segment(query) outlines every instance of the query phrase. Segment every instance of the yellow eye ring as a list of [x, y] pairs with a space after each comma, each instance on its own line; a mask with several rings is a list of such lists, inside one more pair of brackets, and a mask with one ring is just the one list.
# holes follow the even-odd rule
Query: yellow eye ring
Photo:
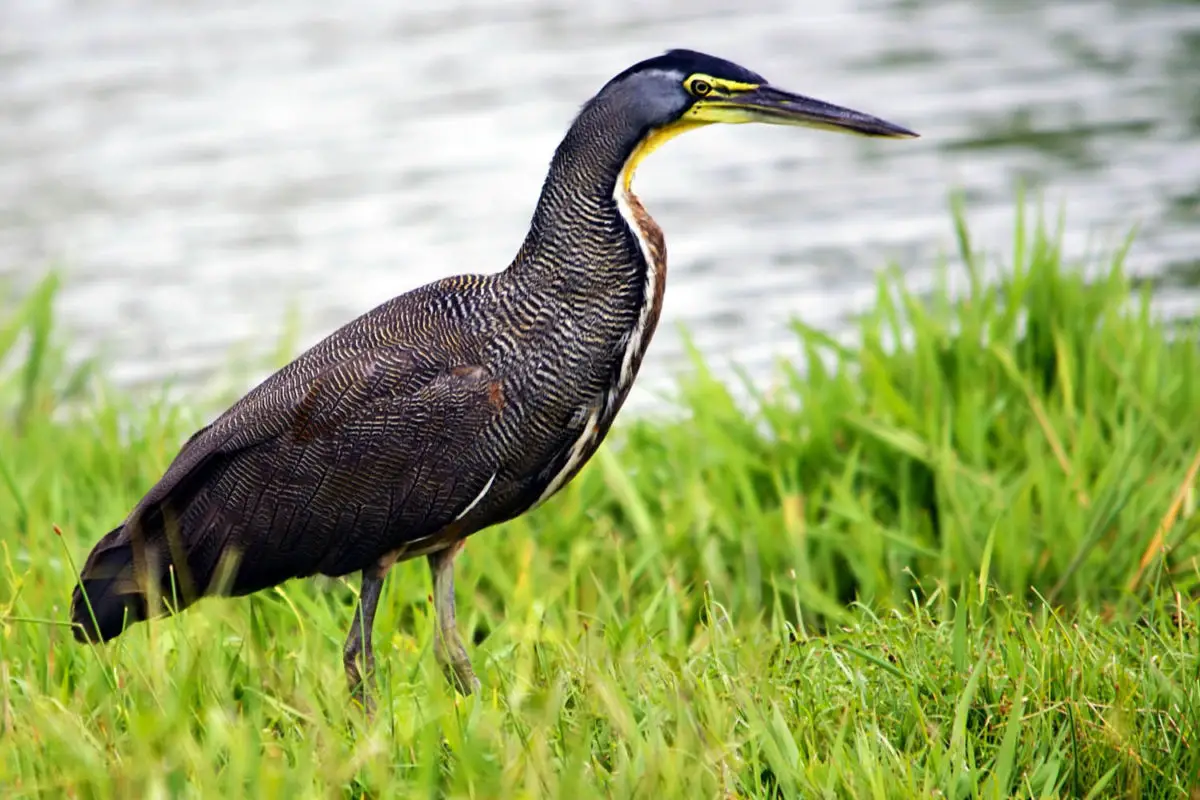
[[701, 97], [709, 94], [712, 90], [712, 85], [706, 81], [699, 79], [692, 81], [690, 87], [690, 91], [694, 94]]

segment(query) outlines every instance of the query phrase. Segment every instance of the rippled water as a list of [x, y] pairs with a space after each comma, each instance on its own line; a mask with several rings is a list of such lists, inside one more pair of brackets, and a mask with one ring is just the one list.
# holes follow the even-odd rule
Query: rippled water
[[54, 263], [68, 274], [60, 311], [83, 351], [104, 350], [124, 383], [199, 378], [227, 360], [231, 347], [252, 340], [263, 353], [276, 343], [287, 307], [299, 307], [305, 345], [388, 297], [446, 274], [501, 269], [521, 242], [551, 152], [580, 103], [625, 65], [673, 46], [693, 47], [740, 61], [781, 86], [874, 113], [920, 131], [917, 142], [873, 142], [778, 127], [720, 127], [689, 134], [657, 152], [639, 171], [638, 193], [666, 231], [672, 263], [663, 324], [644, 369], [643, 393], [679, 364], [682, 322], [708, 356], [759, 370], [793, 349], [786, 322], [792, 314], [835, 331], [870, 301], [875, 270], [895, 260], [921, 285], [952, 240], [946, 197], [954, 187], [966, 191], [978, 241], [999, 254], [1008, 244], [1016, 182], [1024, 180], [1067, 209], [1069, 251], [1104, 250], [1140, 226], [1132, 265], [1160, 281], [1159, 302], [1169, 312], [1193, 313], [1200, 268], [1200, 4], [1180, 2], [964, 2], [809, 0], [804, 2], [620, 0], [588, 5], [563, 0], [318, 2], [314, 0], [67, 2], [59, 0], [5, 0], [0, 5], [0, 275], [27, 286]]

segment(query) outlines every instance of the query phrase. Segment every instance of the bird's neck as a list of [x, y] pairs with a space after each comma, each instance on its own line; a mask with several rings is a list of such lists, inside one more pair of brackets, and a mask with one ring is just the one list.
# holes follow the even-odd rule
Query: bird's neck
[[657, 254], [646, 252], [651, 244], [661, 249], [661, 231], [631, 193], [630, 184], [646, 134], [645, 128], [623, 117], [619, 110], [599, 100], [585, 105], [555, 152], [532, 220], [530, 232], [512, 269], [532, 273], [584, 292], [644, 281], [647, 270], [654, 270]]
[[662, 233], [629, 189], [632, 175], [648, 138], [646, 129], [623, 120], [619, 106], [593, 101], [582, 110], [555, 153], [535, 212], [530, 232], [508, 273], [519, 284], [538, 287], [524, 296], [556, 312], [538, 316], [549, 320], [548, 338], [560, 352], [571, 351], [561, 363], [574, 365], [576, 390], [585, 394], [591, 409], [579, 437], [567, 453], [560, 471], [540, 495], [539, 502], [555, 493], [599, 443], [627, 396], [659, 321], [666, 276], [666, 254]]

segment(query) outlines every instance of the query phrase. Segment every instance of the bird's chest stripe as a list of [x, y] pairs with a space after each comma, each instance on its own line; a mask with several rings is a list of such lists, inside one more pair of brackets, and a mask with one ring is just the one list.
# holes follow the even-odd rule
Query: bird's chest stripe
[[614, 195], [619, 212], [638, 243], [644, 265], [644, 282], [642, 303], [634, 326], [624, 344], [617, 384], [609, 395], [609, 403], [614, 402], [629, 390], [658, 322], [665, 287], [666, 271], [665, 243], [661, 230], [637, 199], [623, 182], [618, 182]]

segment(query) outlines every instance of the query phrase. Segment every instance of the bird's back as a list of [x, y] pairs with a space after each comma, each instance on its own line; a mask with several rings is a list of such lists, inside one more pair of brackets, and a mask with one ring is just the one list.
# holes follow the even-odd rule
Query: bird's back
[[[207, 591], [224, 558], [234, 567], [226, 592], [241, 594], [314, 572], [341, 574], [353, 571], [409, 540], [421, 540], [452, 520], [481, 488], [473, 470], [488, 457], [485, 433], [496, 417], [488, 371], [479, 368], [489, 346], [488, 321], [494, 319], [494, 276], [446, 279], [397, 297], [344, 326], [258, 385], [211, 424], [192, 435], [167, 470], [120, 526], [97, 543], [83, 569], [83, 583], [93, 607], [111, 597], [117, 618], [102, 634], [116, 635], [125, 611], [140, 619], [148, 612], [134, 576], [135, 542], [145, 541], [148, 561], [137, 568], [166, 595], [179, 595], [182, 605]], [[87, 628], [94, 627], [77, 588], [74, 617]], [[165, 568], [174, 565], [173, 585]]]

